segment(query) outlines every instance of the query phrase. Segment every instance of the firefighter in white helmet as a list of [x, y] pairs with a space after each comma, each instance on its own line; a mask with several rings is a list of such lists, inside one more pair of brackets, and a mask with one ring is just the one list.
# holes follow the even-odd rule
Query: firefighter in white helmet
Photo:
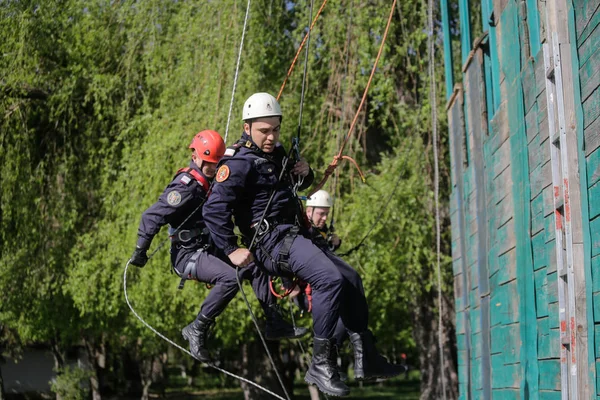
[[329, 216], [333, 203], [332, 199], [328, 192], [324, 190], [319, 190], [307, 199], [306, 206], [306, 214], [311, 224], [311, 229], [312, 239], [315, 244], [320, 247], [329, 249], [331, 251], [337, 250], [341, 245], [341, 240], [326, 223]]

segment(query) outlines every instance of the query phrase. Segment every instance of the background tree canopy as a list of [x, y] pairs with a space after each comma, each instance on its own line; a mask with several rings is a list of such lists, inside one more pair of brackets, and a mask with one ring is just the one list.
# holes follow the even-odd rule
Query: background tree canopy
[[[152, 364], [162, 362], [169, 346], [140, 324], [129, 311], [122, 292], [124, 265], [134, 247], [140, 214], [155, 201], [177, 169], [189, 164], [188, 144], [195, 132], [214, 128], [224, 136], [246, 1], [165, 1], [49, 0], [0, 2], [0, 190], [0, 326], [0, 345], [5, 355], [34, 342], [51, 346], [60, 372], [67, 349], [84, 344], [95, 367], [91, 382], [96, 397], [107, 387], [122, 391], [129, 363], [142, 366], [139, 380], [146, 385], [153, 380]], [[346, 259], [362, 274], [370, 305], [370, 320], [382, 350], [392, 358], [405, 351], [421, 369], [423, 398], [438, 397], [440, 369], [455, 384], [450, 258], [443, 256], [446, 366], [438, 366], [432, 145], [427, 56], [426, 3], [420, 0], [398, 1], [388, 40], [363, 112], [346, 150], [367, 174], [366, 186], [349, 163], [342, 164], [324, 187], [335, 195], [335, 226], [343, 241], [342, 252], [359, 242], [382, 212], [381, 219], [363, 245]], [[391, 1], [329, 0], [311, 35], [306, 93], [301, 130], [301, 150], [319, 178], [339, 147], [358, 106], [382, 38]], [[253, 0], [228, 138], [231, 145], [241, 133], [241, 108], [246, 97], [258, 91], [277, 93], [309, 22], [307, 1]], [[178, 341], [180, 328], [192, 320], [206, 291], [203, 285], [187, 284], [183, 292], [176, 289], [178, 280], [171, 276], [167, 246], [142, 270], [129, 271], [129, 295], [136, 310], [160, 331]], [[246, 307], [238, 295], [218, 322], [215, 340], [226, 363], [239, 361], [239, 347], [257, 341]], [[284, 114], [281, 139], [286, 147], [297, 131], [302, 79], [303, 54], [280, 99]], [[447, 154], [442, 159], [442, 199], [448, 190]], [[438, 103], [443, 104], [442, 68], [437, 68]], [[169, 362], [192, 363], [185, 355], [169, 351]], [[449, 255], [449, 232], [444, 231], [443, 252]], [[168, 234], [162, 231], [153, 242], [154, 249]], [[445, 132], [445, 120], [439, 120], [439, 132]], [[446, 202], [441, 213], [447, 228]]]

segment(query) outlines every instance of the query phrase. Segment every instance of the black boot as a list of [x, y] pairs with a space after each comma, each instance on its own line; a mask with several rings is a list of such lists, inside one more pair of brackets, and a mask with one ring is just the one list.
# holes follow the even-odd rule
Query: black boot
[[344, 372], [340, 370], [340, 366], [338, 365], [339, 349], [340, 347], [334, 342], [333, 344], [332, 342], [332, 347], [330, 355], [330, 358], [331, 362], [338, 370], [339, 375], [342, 382], [346, 382], [348, 379], [348, 375]]
[[350, 393], [350, 389], [341, 381], [336, 363], [332, 361], [333, 340], [327, 339], [323, 339], [315, 337], [314, 344], [312, 362], [305, 376], [305, 381], [310, 384], [316, 385], [320, 391], [328, 395], [335, 396], [346, 396]]
[[265, 312], [266, 316], [265, 339], [273, 341], [278, 340], [299, 338], [309, 333], [308, 329], [301, 327], [295, 327], [285, 321], [278, 309], [277, 305], [274, 304], [269, 306]]
[[370, 330], [360, 333], [350, 333], [350, 341], [353, 343], [355, 364], [354, 370], [355, 380], [373, 380], [378, 378], [385, 379], [393, 377], [398, 375], [405, 370], [402, 366], [389, 363], [386, 358], [379, 354], [375, 346], [373, 334]]
[[207, 348], [208, 335], [210, 328], [214, 325], [215, 321], [200, 314], [196, 320], [182, 329], [182, 335], [185, 340], [189, 342], [190, 347], [190, 351], [195, 358], [204, 363], [213, 363]]

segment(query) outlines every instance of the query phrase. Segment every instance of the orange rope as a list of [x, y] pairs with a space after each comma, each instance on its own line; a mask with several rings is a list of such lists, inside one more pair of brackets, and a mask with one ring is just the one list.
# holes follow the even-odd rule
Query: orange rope
[[294, 68], [300, 53], [304, 45], [307, 40], [309, 34], [312, 30], [317, 20], [325, 6], [328, 0], [324, 0], [320, 8], [314, 18], [310, 26], [309, 31], [304, 37], [300, 45], [284, 80], [277, 96], [276, 99], [279, 100], [289, 78]]
[[[394, 13], [397, 0], [394, 0], [390, 12], [384, 34], [377, 56], [368, 81], [360, 103], [352, 122], [347, 135], [337, 155], [333, 157], [333, 160], [327, 168], [322, 179], [316, 187], [310, 192], [309, 197], [323, 187], [329, 177], [338, 165], [340, 159], [348, 159], [352, 161], [358, 169], [358, 166], [355, 161], [348, 157], [342, 155], [343, 151], [353, 132], [361, 110], [364, 104], [375, 72], [385, 44], [391, 23], [392, 18]], [[365, 180], [364, 176], [359, 168], [359, 173], [364, 183]]]

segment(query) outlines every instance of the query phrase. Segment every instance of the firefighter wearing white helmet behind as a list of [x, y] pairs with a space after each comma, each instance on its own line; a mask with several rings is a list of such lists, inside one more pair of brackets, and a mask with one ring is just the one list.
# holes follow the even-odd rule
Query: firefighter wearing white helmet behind
[[341, 240], [330, 228], [327, 224], [327, 220], [329, 216], [333, 203], [332, 199], [328, 192], [324, 190], [319, 190], [308, 198], [306, 204], [306, 214], [311, 224], [311, 231], [313, 242], [318, 246], [322, 248], [326, 248], [333, 252], [341, 246]]

